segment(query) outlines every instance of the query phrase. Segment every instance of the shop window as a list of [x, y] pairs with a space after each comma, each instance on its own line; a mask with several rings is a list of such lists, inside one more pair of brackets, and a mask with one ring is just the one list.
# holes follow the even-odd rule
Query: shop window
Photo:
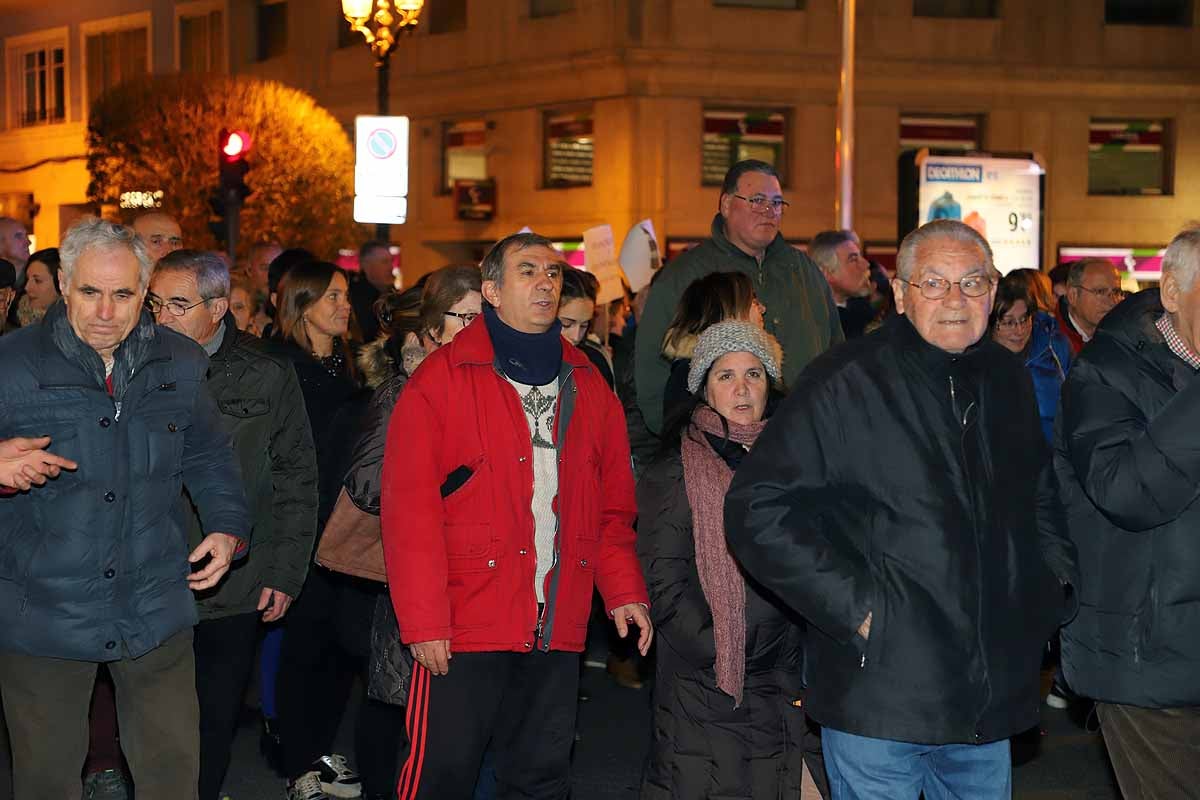
[[1193, 22], [1193, 0], [1105, 0], [1105, 24], [1161, 25], [1165, 26], [1190, 27]]
[[1089, 126], [1088, 159], [1088, 193], [1094, 195], [1157, 195], [1172, 194], [1172, 128], [1169, 119], [1091, 119]]
[[550, 188], [588, 186], [592, 184], [594, 158], [593, 117], [590, 111], [575, 112], [547, 112], [544, 117], [545, 187]]
[[999, 16], [999, 0], [913, 0], [913, 16], [918, 17], [951, 18], [995, 18]]
[[900, 151], [921, 149], [974, 151], [981, 148], [982, 117], [975, 115], [956, 115], [911, 113], [902, 115], [900, 121]]
[[443, 127], [443, 163], [442, 168], [443, 180], [442, 191], [447, 192], [453, 189], [454, 180], [482, 180], [488, 177], [486, 152], [487, 136], [487, 123], [482, 120], [467, 120], [445, 123]]
[[555, 16], [561, 14], [573, 11], [575, 7], [575, 0], [531, 0], [530, 5], [530, 17], [534, 18]]
[[705, 109], [703, 120], [702, 159], [702, 185], [720, 186], [728, 169], [736, 162], [747, 159], [757, 159], [773, 165], [786, 182], [786, 145], [787, 115], [783, 110]]
[[768, 9], [803, 10], [805, 6], [805, 0], [714, 0], [714, 5], [718, 7], [744, 7]]

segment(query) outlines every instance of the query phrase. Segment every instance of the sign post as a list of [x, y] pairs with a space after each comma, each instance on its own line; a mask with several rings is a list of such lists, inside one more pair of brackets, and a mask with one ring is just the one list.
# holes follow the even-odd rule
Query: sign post
[[407, 216], [407, 206], [409, 159], [409, 119], [405, 116], [374, 116], [360, 115], [355, 118], [356, 146], [354, 218], [356, 222], [377, 224], [377, 238], [384, 242], [390, 241], [389, 225], [404, 224]]

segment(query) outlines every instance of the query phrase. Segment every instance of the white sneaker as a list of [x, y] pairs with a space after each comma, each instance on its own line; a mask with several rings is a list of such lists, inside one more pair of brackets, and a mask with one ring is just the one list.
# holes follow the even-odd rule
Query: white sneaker
[[321, 784], [319, 771], [313, 770], [305, 773], [287, 786], [286, 800], [330, 800], [329, 796], [324, 790]]
[[312, 769], [317, 772], [321, 788], [328, 796], [336, 798], [361, 798], [362, 789], [361, 780], [358, 774], [350, 768], [345, 757], [338, 754], [332, 754], [321, 757], [312, 763]]

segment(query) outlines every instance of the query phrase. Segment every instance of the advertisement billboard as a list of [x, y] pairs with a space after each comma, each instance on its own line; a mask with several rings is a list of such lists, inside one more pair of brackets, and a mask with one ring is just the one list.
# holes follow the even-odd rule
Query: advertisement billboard
[[1018, 268], [1039, 268], [1041, 261], [1041, 180], [1044, 170], [1032, 159], [997, 158], [962, 156], [928, 156], [918, 167], [918, 205], [921, 225], [936, 219], [958, 219], [978, 231], [991, 244], [996, 268], [1003, 274]]

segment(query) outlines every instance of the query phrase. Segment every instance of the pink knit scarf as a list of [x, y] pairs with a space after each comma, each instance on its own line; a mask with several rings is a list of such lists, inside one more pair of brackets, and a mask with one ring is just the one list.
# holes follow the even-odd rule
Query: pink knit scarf
[[[735, 707], [741, 704], [744, 681], [746, 634], [745, 609], [745, 581], [726, 545], [724, 525], [724, 501], [734, 473], [711, 446], [703, 433], [725, 436], [721, 417], [709, 406], [699, 406], [692, 416], [692, 423], [682, 436], [681, 448], [685, 488], [692, 514], [697, 569], [703, 593], [712, 613], [716, 655], [715, 666], [718, 688], [735, 698]], [[765, 421], [746, 425], [728, 422], [728, 434], [733, 446], [751, 446], [766, 425]]]

